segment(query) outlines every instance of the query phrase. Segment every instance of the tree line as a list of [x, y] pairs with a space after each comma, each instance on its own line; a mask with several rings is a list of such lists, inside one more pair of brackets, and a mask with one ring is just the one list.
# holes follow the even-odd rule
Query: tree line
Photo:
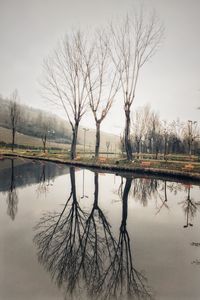
[[[159, 154], [162, 153], [165, 159], [168, 154], [178, 154], [178, 153], [191, 155], [194, 154], [198, 154], [200, 145], [199, 144], [200, 133], [200, 129], [197, 122], [189, 120], [182, 122], [178, 119], [171, 122], [161, 120], [158, 113], [151, 109], [150, 105], [146, 105], [138, 108], [131, 114], [132, 123], [131, 130], [131, 146], [133, 150], [139, 158], [139, 153], [149, 153], [153, 154], [157, 160]], [[125, 150], [124, 139], [125, 138], [121, 137], [121, 149], [123, 153]]]

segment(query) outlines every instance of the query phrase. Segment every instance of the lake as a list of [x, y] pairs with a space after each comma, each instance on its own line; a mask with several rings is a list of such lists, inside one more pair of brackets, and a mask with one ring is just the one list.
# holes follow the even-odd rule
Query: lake
[[16, 300], [113, 299], [200, 300], [200, 185], [191, 181], [175, 182], [168, 179], [161, 179], [130, 174], [113, 174], [71, 167], [64, 165], [41, 161], [36, 161], [21, 159], [5, 159], [0, 161], [0, 300]]

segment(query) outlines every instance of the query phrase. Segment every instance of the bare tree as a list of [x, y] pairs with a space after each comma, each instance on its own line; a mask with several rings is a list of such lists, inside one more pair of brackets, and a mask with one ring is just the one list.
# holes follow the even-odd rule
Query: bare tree
[[136, 90], [139, 76], [141, 69], [150, 59], [155, 53], [163, 37], [163, 29], [154, 13], [149, 17], [143, 15], [142, 9], [137, 16], [137, 14], [129, 16], [129, 15], [117, 26], [111, 25], [112, 43], [111, 54], [114, 64], [119, 75], [123, 98], [125, 117], [125, 131], [124, 135], [126, 155], [128, 160], [132, 160], [132, 151], [130, 135], [131, 117], [130, 119], [131, 107], [135, 98]]
[[182, 131], [183, 123], [178, 119], [176, 120], [171, 122], [170, 125], [170, 134], [171, 132], [169, 139], [169, 145], [171, 149], [170, 149], [171, 151], [169, 152], [178, 153], [183, 152], [182, 137]]
[[160, 120], [158, 114], [153, 112], [151, 116], [150, 123], [150, 129], [149, 136], [151, 143], [151, 148], [153, 153], [155, 153], [156, 159], [158, 158], [158, 154], [160, 149], [163, 137], [162, 134], [162, 128]]
[[46, 150], [46, 146], [48, 138], [54, 131], [53, 131], [51, 126], [51, 122], [47, 120], [45, 120], [47, 121], [43, 120], [41, 126], [41, 138], [43, 146], [43, 151], [45, 154]]
[[164, 139], [164, 160], [168, 159], [167, 158], [167, 152], [168, 154], [167, 149], [168, 143], [170, 132], [170, 127], [167, 123], [167, 121], [163, 121], [162, 128], [162, 132]]
[[87, 87], [88, 89], [89, 103], [95, 120], [96, 128], [96, 139], [95, 152], [95, 156], [97, 159], [99, 155], [100, 141], [100, 127], [103, 120], [104, 120], [112, 106], [114, 100], [118, 90], [119, 90], [119, 81], [116, 70], [114, 70], [110, 60], [109, 41], [107, 36], [104, 31], [97, 31], [95, 36], [95, 40], [92, 54], [93, 58], [91, 60], [91, 52], [89, 52], [89, 56], [85, 55], [86, 62], [88, 75]]
[[66, 35], [65, 39], [61, 41], [57, 49], [55, 50], [53, 55], [44, 61], [45, 80], [42, 84], [47, 94], [44, 96], [55, 104], [62, 107], [71, 126], [72, 131], [71, 154], [71, 159], [76, 158], [76, 150], [78, 130], [81, 119], [85, 113], [88, 99], [88, 92], [86, 84], [88, 76], [87, 70], [84, 58], [84, 54], [90, 51], [87, 47], [87, 40], [84, 34], [77, 30], [70, 35]]
[[151, 109], [149, 105], [147, 105], [143, 107], [140, 107], [136, 110], [132, 116], [132, 134], [136, 144], [136, 151], [138, 155], [138, 159], [139, 157], [139, 153], [141, 149], [141, 144], [142, 140], [144, 140], [148, 131], [149, 123], [151, 116]]
[[108, 154], [110, 146], [110, 141], [106, 141], [107, 154], [107, 158], [108, 158]]
[[195, 141], [199, 135], [198, 126], [197, 121], [188, 120], [187, 123], [184, 124], [183, 129], [183, 134], [184, 138], [188, 145], [188, 153], [191, 159], [192, 152], [192, 149]]
[[19, 125], [20, 118], [21, 116], [21, 112], [20, 107], [18, 103], [19, 99], [18, 91], [16, 89], [12, 94], [10, 99], [9, 108], [9, 120], [12, 133], [12, 152], [14, 149], [15, 141], [15, 137], [18, 125]]

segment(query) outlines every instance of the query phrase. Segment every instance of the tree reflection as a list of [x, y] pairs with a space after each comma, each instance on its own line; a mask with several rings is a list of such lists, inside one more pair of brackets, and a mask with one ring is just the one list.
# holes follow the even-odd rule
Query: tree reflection
[[15, 180], [14, 165], [14, 161], [12, 158], [11, 161], [10, 175], [11, 174], [10, 180], [10, 184], [9, 189], [7, 195], [7, 206], [8, 204], [7, 211], [8, 215], [10, 216], [12, 220], [14, 220], [17, 212], [18, 198], [17, 192], [16, 189]]
[[182, 205], [183, 210], [185, 214], [186, 222], [184, 226], [182, 227], [186, 228], [190, 226], [191, 228], [193, 225], [192, 221], [196, 215], [199, 203], [200, 202], [195, 202], [193, 198], [191, 196], [191, 187], [192, 187], [189, 183], [186, 187], [187, 196], [185, 200], [179, 203], [180, 204]]
[[92, 208], [85, 223], [84, 241], [86, 252], [90, 253], [89, 262], [87, 266], [87, 271], [86, 278], [88, 289], [90, 296], [96, 296], [97, 285], [101, 281], [101, 277], [104, 272], [105, 266], [111, 262], [113, 253], [116, 247], [116, 242], [111, 231], [111, 227], [104, 213], [99, 205], [99, 176], [97, 172], [94, 172], [94, 200]]
[[148, 201], [153, 195], [156, 199], [158, 193], [159, 181], [155, 179], [149, 178], [135, 178], [134, 181], [134, 183], [132, 187], [132, 193], [135, 198], [141, 202], [143, 206], [147, 206]]
[[[81, 269], [84, 277], [86, 272], [85, 268], [85, 264], [83, 260], [83, 255], [88, 256], [84, 249], [83, 240], [84, 228], [86, 216], [86, 213], [81, 209], [77, 200], [76, 191], [75, 174], [75, 170], [72, 166], [70, 170], [71, 192], [61, 213], [48, 213], [44, 214], [40, 222], [35, 229], [40, 231], [35, 236], [34, 240], [38, 247], [38, 255], [39, 261], [43, 263], [46, 269], [51, 273], [52, 277], [56, 279], [57, 283], [60, 287], [63, 283], [67, 284], [67, 289], [71, 294], [79, 281], [79, 275]], [[85, 256], [85, 261], [88, 259]]]
[[122, 218], [119, 232], [119, 236], [115, 247], [111, 262], [106, 269], [102, 277], [97, 286], [96, 293], [102, 295], [103, 295], [102, 299], [122, 299], [126, 298], [137, 299], [152, 299], [152, 297], [146, 286], [146, 279], [143, 274], [136, 269], [133, 264], [129, 233], [128, 233], [127, 229], [128, 205], [128, 196], [131, 188], [132, 182], [132, 178], [126, 178], [124, 189], [122, 195]]
[[42, 169], [41, 167], [41, 173], [39, 177], [39, 181], [36, 192], [37, 192], [38, 196], [41, 194], [45, 194], [45, 196], [47, 192], [48, 192], [50, 184], [51, 185], [53, 184], [51, 183], [50, 182], [50, 178], [49, 173], [47, 177], [46, 175], [46, 163], [43, 163], [42, 161], [41, 165]]
[[37, 232], [35, 236], [34, 240], [38, 248], [38, 256], [39, 260], [51, 274], [59, 286], [63, 285], [66, 288], [66, 292], [71, 294], [71, 298], [75, 294], [79, 293], [77, 297], [80, 298], [84, 290], [89, 298], [109, 299], [123, 299], [130, 296], [133, 299], [150, 299], [151, 297], [146, 287], [146, 281], [143, 275], [134, 268], [132, 257], [130, 240], [126, 225], [128, 213], [128, 195], [131, 187], [132, 179], [127, 178], [122, 195], [122, 217], [118, 239], [115, 238], [111, 230], [111, 226], [108, 221], [106, 216], [99, 204], [99, 182], [98, 173], [94, 172], [94, 201], [88, 214], [82, 210], [77, 199], [74, 168], [70, 168], [71, 191], [68, 199], [61, 213], [45, 213], [36, 228]]

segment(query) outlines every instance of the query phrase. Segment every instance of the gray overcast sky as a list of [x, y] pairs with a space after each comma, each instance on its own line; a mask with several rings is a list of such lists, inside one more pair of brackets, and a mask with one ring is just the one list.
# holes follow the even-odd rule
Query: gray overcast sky
[[[88, 28], [104, 24], [113, 18], [123, 15], [133, 7], [134, 0], [4, 0], [0, 0], [0, 94], [5, 97], [10, 95], [16, 87], [19, 91], [21, 101], [32, 106], [46, 109], [48, 105], [38, 92], [40, 87], [37, 81], [41, 77], [43, 60], [55, 47], [59, 39], [74, 26], [84, 27]], [[200, 110], [196, 110], [200, 105], [200, 0], [143, 0], [145, 7], [155, 8], [157, 14], [165, 25], [165, 39], [161, 48], [152, 59], [144, 68], [141, 73], [134, 106], [141, 106], [147, 103], [151, 104], [152, 108], [159, 112], [162, 119], [172, 120], [178, 117], [183, 120], [190, 119], [200, 121]], [[121, 105], [118, 100], [101, 128], [106, 131], [119, 133], [123, 130], [124, 118]], [[94, 127], [92, 116], [83, 119], [82, 126]]]

